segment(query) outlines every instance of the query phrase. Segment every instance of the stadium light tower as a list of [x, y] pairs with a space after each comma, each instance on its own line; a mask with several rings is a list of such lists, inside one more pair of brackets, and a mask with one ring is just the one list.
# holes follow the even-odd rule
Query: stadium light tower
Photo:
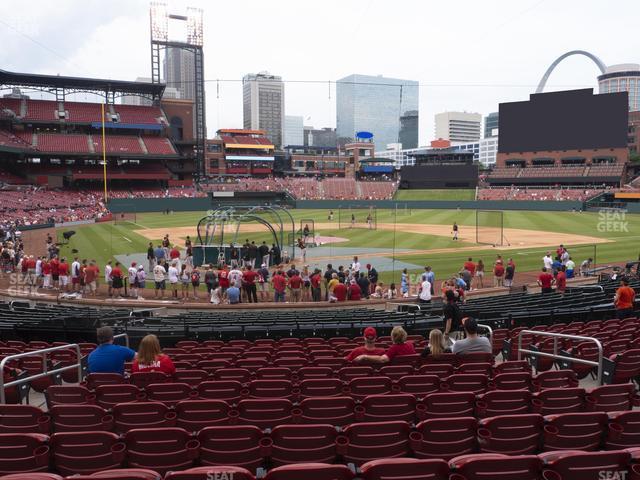
[[[162, 49], [175, 48], [194, 53], [194, 105], [195, 127], [195, 146], [194, 151], [196, 160], [197, 176], [204, 176], [204, 160], [206, 129], [204, 78], [203, 33], [203, 9], [187, 7], [187, 15], [169, 14], [167, 4], [162, 2], [152, 2], [150, 6], [151, 65], [152, 83], [161, 83], [161, 76], [160, 53]], [[169, 20], [186, 23], [186, 38], [182, 41], [177, 41], [169, 38]]]

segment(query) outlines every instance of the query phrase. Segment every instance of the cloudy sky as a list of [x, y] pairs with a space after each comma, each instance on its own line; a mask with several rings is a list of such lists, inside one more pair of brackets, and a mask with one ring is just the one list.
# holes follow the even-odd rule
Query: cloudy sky
[[[639, 0], [559, 0], [342, 0], [304, 1], [298, 0], [168, 1], [171, 13], [184, 13], [187, 5], [204, 8], [205, 36], [205, 66], [208, 132], [211, 137], [217, 129], [242, 126], [241, 84], [237, 81], [246, 73], [266, 70], [289, 80], [311, 80], [324, 82], [286, 84], [286, 114], [305, 116], [305, 124], [317, 127], [335, 126], [335, 86], [327, 83], [352, 73], [379, 75], [420, 81], [420, 141], [422, 145], [434, 137], [433, 114], [450, 109], [487, 113], [497, 110], [498, 102], [527, 99], [550, 63], [563, 52], [576, 49], [590, 50], [607, 64], [640, 62], [640, 36], [636, 34], [640, 8]], [[26, 1], [4, 0], [0, 1], [0, 68], [13, 71], [135, 80], [139, 76], [150, 76], [149, 2], [145, 0], [36, 0]], [[587, 58], [577, 56], [566, 59], [552, 74], [547, 90], [596, 86], [597, 68]]]

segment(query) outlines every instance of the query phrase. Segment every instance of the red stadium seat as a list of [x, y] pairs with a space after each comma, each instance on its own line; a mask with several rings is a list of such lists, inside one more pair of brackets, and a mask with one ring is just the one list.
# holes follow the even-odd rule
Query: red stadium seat
[[444, 460], [432, 459], [418, 459], [404, 458], [402, 459], [390, 459], [376, 460], [368, 462], [361, 467], [361, 476], [363, 480], [449, 480], [449, 466]]
[[54, 405], [49, 411], [55, 432], [70, 432], [93, 431], [112, 431], [114, 424], [113, 416], [98, 405]]
[[301, 381], [308, 379], [321, 378], [332, 378], [334, 374], [334, 370], [329, 367], [320, 367], [312, 366], [310, 367], [304, 367], [299, 369], [297, 373], [297, 378]]
[[230, 421], [229, 412], [230, 408], [226, 401], [220, 400], [186, 400], [177, 403], [175, 406], [176, 420], [176, 426], [184, 429], [188, 431], [197, 431], [204, 427], [218, 425], [227, 425]]
[[112, 408], [117, 404], [144, 400], [145, 394], [137, 386], [128, 384], [108, 384], [98, 386], [95, 391], [96, 403], [106, 409]]
[[387, 365], [379, 368], [379, 375], [389, 377], [393, 381], [398, 381], [402, 376], [410, 375], [414, 373], [414, 367], [411, 365]]
[[633, 380], [640, 375], [640, 349], [631, 349], [619, 354], [614, 354], [609, 358], [603, 359], [603, 382], [607, 384], [614, 384], [625, 383]]
[[606, 413], [602, 412], [590, 412], [586, 413], [570, 413], [545, 417], [545, 422], [543, 440], [543, 450], [547, 451], [556, 450], [582, 450], [587, 451], [599, 449], [603, 433], [607, 428], [608, 417]]
[[162, 476], [154, 471], [146, 469], [124, 468], [125, 469], [107, 470], [97, 472], [91, 475], [73, 476], [73, 480], [96, 480], [100, 479], [105, 480], [162, 480]]
[[198, 397], [201, 399], [205, 399], [224, 400], [228, 402], [236, 402], [245, 397], [248, 393], [239, 381], [235, 380], [219, 380], [214, 381], [206, 381], [201, 383], [198, 387]]
[[270, 437], [273, 443], [269, 453], [273, 465], [278, 466], [287, 464], [316, 462], [321, 463], [335, 463], [337, 457], [336, 440], [338, 433], [333, 425], [323, 424], [314, 425], [283, 425], [275, 427], [272, 431]]
[[161, 402], [168, 406], [174, 406], [180, 401], [198, 397], [198, 392], [192, 388], [188, 383], [155, 383], [147, 386], [145, 392], [148, 400], [151, 401]]
[[456, 372], [458, 374], [482, 374], [487, 376], [491, 376], [492, 368], [492, 364], [488, 362], [479, 362], [477, 363], [464, 363], [457, 367]]
[[342, 397], [314, 397], [306, 398], [301, 401], [299, 406], [301, 423], [309, 424], [326, 423], [336, 426], [346, 425], [355, 421], [355, 402], [353, 398], [344, 396]]
[[531, 390], [532, 386], [531, 385], [532, 378], [530, 372], [509, 372], [498, 374], [489, 382], [489, 388], [497, 390]]
[[477, 420], [472, 417], [461, 417], [455, 418], [430, 419], [420, 422], [416, 427], [416, 431], [410, 434], [410, 444], [415, 456], [419, 458], [450, 459], [458, 456], [476, 452], [478, 449], [476, 436]]
[[450, 461], [450, 468], [453, 473], [450, 477], [451, 480], [542, 480], [543, 461], [535, 455], [523, 455], [511, 456], [495, 454], [476, 454], [474, 455], [465, 455], [455, 458]]
[[275, 399], [245, 399], [240, 401], [237, 406], [238, 422], [245, 425], [255, 425], [261, 428], [272, 428], [278, 425], [291, 423], [293, 417], [292, 416], [293, 405], [291, 401], [287, 399]]
[[45, 396], [48, 408], [50, 408], [58, 404], [89, 404], [94, 403], [95, 397], [87, 388], [77, 385], [52, 385], [46, 389]]
[[345, 461], [353, 463], [359, 466], [369, 461], [384, 458], [406, 457], [409, 453], [409, 435], [410, 427], [408, 423], [403, 421], [354, 423], [347, 426], [343, 431], [344, 439], [338, 439], [338, 453], [341, 453]]
[[200, 464], [214, 466], [231, 465], [254, 470], [263, 464], [265, 447], [270, 447], [271, 441], [266, 441], [262, 432], [258, 427], [250, 425], [245, 426], [236, 425], [232, 426], [219, 426], [207, 427], [200, 430], [197, 437], [200, 443]]
[[176, 414], [165, 405], [159, 402], [136, 402], [134, 403], [122, 403], [114, 406], [113, 411], [115, 430], [120, 433], [124, 433], [130, 430], [138, 428], [152, 428], [171, 427], [176, 425]]
[[395, 420], [403, 420], [412, 423], [416, 416], [416, 399], [414, 395], [408, 394], [392, 394], [388, 395], [370, 395], [364, 398], [361, 404], [356, 407], [356, 421], [377, 422]]
[[216, 370], [213, 374], [213, 378], [218, 381], [234, 381], [238, 382], [242, 384], [246, 384], [250, 382], [252, 378], [251, 371], [245, 368], [221, 368]]
[[640, 411], [634, 409], [633, 411], [615, 412], [609, 413], [610, 421], [607, 429], [605, 433], [606, 437], [604, 443], [605, 449], [612, 450], [623, 449], [633, 447], [640, 447]]
[[527, 390], [492, 390], [478, 397], [476, 404], [476, 412], [478, 417], [482, 418], [500, 415], [509, 415], [529, 413], [530, 407], [531, 393]]
[[543, 390], [549, 388], [573, 388], [578, 387], [579, 383], [575, 373], [571, 370], [558, 370], [556, 371], [549, 371], [540, 373], [532, 379], [532, 387], [537, 391]]
[[418, 367], [418, 375], [434, 375], [439, 377], [443, 379], [448, 377], [453, 374], [455, 369], [453, 364], [447, 363], [429, 363]]
[[49, 437], [43, 434], [29, 433], [6, 433], [0, 435], [0, 474], [4, 474], [34, 472], [42, 472], [48, 470], [50, 457], [50, 448], [48, 444]]
[[314, 378], [301, 381], [298, 386], [300, 398], [315, 397], [323, 397], [340, 396], [344, 394], [343, 384], [339, 379], [333, 378]]
[[125, 379], [122, 375], [115, 373], [89, 373], [85, 378], [84, 383], [86, 387], [90, 390], [95, 390], [99, 385], [112, 384], [121, 384], [125, 383]]
[[14, 405], [0, 404], [0, 433], [36, 433], [49, 434], [52, 419], [39, 408], [31, 405]]
[[53, 453], [53, 464], [56, 470], [64, 475], [83, 474], [91, 474], [98, 471], [117, 468], [121, 466], [125, 458], [125, 445], [120, 442], [118, 435], [110, 432], [66, 432], [53, 434], [50, 442]]
[[251, 398], [291, 398], [293, 386], [291, 380], [253, 380], [248, 384], [249, 396]]
[[488, 383], [488, 377], [484, 374], [454, 374], [445, 379], [441, 386], [441, 390], [449, 392], [472, 392], [476, 394], [480, 394], [486, 391]]
[[266, 475], [263, 480], [353, 480], [355, 475], [346, 465], [330, 465], [318, 463], [311, 463], [309, 464], [304, 464], [286, 465], [275, 468], [269, 471]]
[[356, 399], [362, 399], [369, 395], [378, 394], [386, 394], [391, 392], [392, 388], [392, 382], [388, 377], [378, 376], [371, 376], [369, 377], [356, 377], [349, 381], [348, 387], [349, 395]]
[[[571, 480], [575, 479], [586, 480], [599, 480], [603, 478], [627, 478], [628, 468], [631, 457], [630, 453], [625, 451], [588, 452], [566, 450], [562, 451], [542, 453], [539, 457], [544, 461], [545, 478], [553, 478], [559, 480]], [[548, 474], [549, 469], [554, 473], [553, 477]]]
[[292, 380], [292, 373], [291, 369], [284, 367], [267, 367], [256, 370], [256, 379], [261, 380]]
[[128, 431], [124, 437], [127, 447], [127, 462], [130, 467], [150, 469], [162, 474], [168, 471], [179, 470], [190, 468], [198, 457], [200, 444], [185, 430], [178, 428], [155, 428], [151, 429], [136, 429]]
[[411, 394], [419, 398], [421, 398], [431, 393], [439, 391], [440, 381], [439, 377], [435, 375], [409, 375], [400, 378], [394, 386], [394, 390], [404, 393]]
[[542, 416], [537, 414], [524, 414], [522, 415], [506, 415], [480, 420], [478, 424], [478, 439], [480, 451], [484, 453], [498, 453], [512, 455], [524, 455], [534, 453], [538, 451], [544, 420]]
[[186, 383], [192, 387], [196, 387], [202, 382], [208, 380], [209, 374], [205, 370], [199, 369], [183, 369], [181, 370], [177, 370], [173, 377], [173, 380], [178, 383]]
[[373, 367], [369, 366], [348, 366], [342, 368], [337, 371], [337, 375], [339, 379], [345, 382], [348, 382], [354, 378], [370, 376], [373, 375]]
[[138, 372], [132, 373], [129, 379], [129, 383], [136, 386], [141, 389], [145, 389], [148, 385], [156, 383], [162, 383], [170, 381], [170, 377], [161, 372], [151, 371], [149, 372]]
[[474, 393], [470, 392], [447, 392], [445, 393], [435, 393], [425, 396], [422, 403], [417, 406], [418, 412], [418, 416], [425, 419], [434, 418], [452, 418], [473, 416], [474, 412], [476, 397]]
[[63, 477], [56, 474], [51, 473], [37, 472], [33, 472], [29, 473], [20, 473], [5, 475], [0, 476], [0, 480], [64, 480]]
[[586, 396], [586, 411], [600, 411], [609, 412], [630, 410], [635, 406], [639, 406], [640, 400], [633, 384], [627, 383], [628, 384], [608, 385], [604, 385], [590, 390]]
[[233, 480], [255, 480], [255, 476], [249, 471], [241, 467], [227, 466], [216, 466], [196, 467], [178, 472], [169, 472], [164, 478], [164, 480], [203, 480], [222, 479], [226, 477]]
[[543, 415], [549, 415], [563, 413], [572, 413], [584, 411], [585, 401], [585, 390], [581, 388], [550, 388], [534, 394], [531, 401], [532, 405], [532, 412], [539, 413]]
[[531, 367], [529, 363], [525, 360], [519, 360], [521, 361], [514, 360], [516, 361], [506, 361], [496, 365], [493, 367], [493, 371], [494, 375], [505, 373], [522, 372], [527, 373], [531, 373]]

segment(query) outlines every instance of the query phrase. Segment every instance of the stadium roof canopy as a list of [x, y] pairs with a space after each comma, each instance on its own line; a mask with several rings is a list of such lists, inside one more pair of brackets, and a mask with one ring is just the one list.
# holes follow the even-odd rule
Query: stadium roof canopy
[[53, 75], [31, 74], [12, 72], [0, 69], [0, 89], [4, 87], [11, 86], [29, 87], [46, 90], [55, 90], [59, 89], [74, 92], [78, 91], [97, 92], [144, 95], [158, 98], [162, 96], [166, 85], [162, 84], [146, 82], [140, 82], [106, 79], [99, 79]]

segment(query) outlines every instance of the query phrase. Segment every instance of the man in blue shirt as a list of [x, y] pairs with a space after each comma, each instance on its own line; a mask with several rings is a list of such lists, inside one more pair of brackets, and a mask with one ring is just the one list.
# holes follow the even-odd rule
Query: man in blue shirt
[[240, 294], [241, 294], [240, 290], [236, 285], [234, 281], [228, 289], [227, 288], [226, 294], [228, 298], [230, 304], [236, 304], [240, 303]]
[[133, 360], [136, 355], [135, 351], [129, 348], [113, 344], [114, 336], [112, 328], [108, 326], [97, 329], [97, 339], [99, 344], [97, 348], [89, 354], [88, 361], [88, 368], [90, 373], [113, 373], [124, 374], [124, 363]]
[[160, 263], [160, 259], [161, 260], [165, 258], [165, 251], [159, 244], [154, 251], [155, 259], [157, 263]]

